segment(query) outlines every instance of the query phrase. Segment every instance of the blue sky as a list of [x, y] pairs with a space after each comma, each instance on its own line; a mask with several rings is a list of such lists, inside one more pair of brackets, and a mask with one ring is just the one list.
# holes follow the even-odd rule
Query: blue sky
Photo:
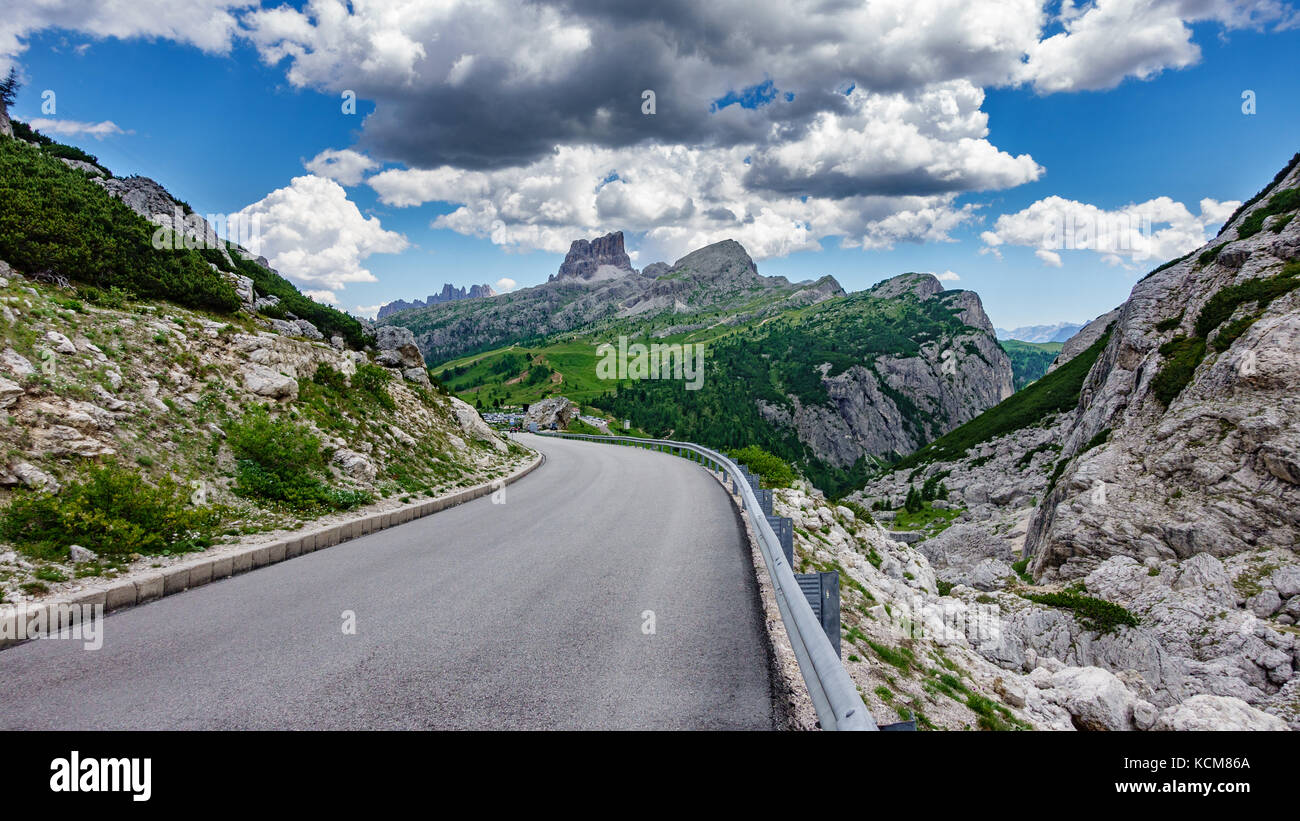
[[[956, 272], [949, 285], [978, 291], [993, 321], [1001, 327], [1086, 320], [1120, 304], [1140, 275], [1164, 260], [1124, 260], [1119, 266], [1093, 250], [1062, 250], [1057, 268], [1012, 238], [1015, 228], [998, 228], [1001, 258], [990, 252], [981, 233], [993, 229], [999, 217], [1021, 213], [1052, 196], [1110, 211], [1166, 196], [1196, 215], [1203, 197], [1222, 203], [1247, 198], [1267, 182], [1300, 146], [1300, 85], [1294, 55], [1300, 54], [1300, 28], [1235, 27], [1220, 20], [1186, 21], [1200, 58], [1187, 67], [1163, 67], [1146, 80], [1118, 68], [1115, 87], [1087, 90], [1090, 78], [1070, 78], [1085, 90], [1048, 91], [1045, 79], [1019, 84], [971, 82], [984, 93], [975, 110], [988, 115], [986, 143], [1006, 155], [989, 190], [949, 190], [937, 210], [966, 216], [945, 228], [887, 226], [891, 208], [898, 210], [901, 198], [881, 206], [881, 219], [858, 221], [851, 215], [859, 191], [824, 193], [824, 181], [782, 162], [780, 147], [756, 142], [755, 158], [764, 150], [782, 194], [764, 194], [772, 202], [808, 187], [808, 196], [825, 196], [838, 215], [823, 224], [853, 226], [817, 237], [819, 223], [810, 224], [819, 249], [756, 252], [745, 236], [766, 238], [750, 219], [752, 233], [738, 236], [755, 254], [761, 272], [799, 279], [832, 274], [851, 291], [904, 271]], [[153, 177], [201, 213], [235, 213], [309, 173], [303, 166], [322, 151], [355, 148], [375, 161], [366, 176], [384, 168], [395, 172], [394, 185], [413, 185], [402, 174], [465, 159], [457, 173], [501, 175], [488, 183], [481, 209], [510, 201], [512, 180], [504, 168], [537, 168], [550, 152], [515, 155], [517, 136], [498, 122], [485, 122], [482, 155], [469, 148], [445, 148], [458, 137], [446, 133], [438, 105], [464, 105], [440, 87], [425, 96], [405, 78], [365, 76], [356, 116], [340, 113], [339, 85], [326, 79], [290, 79], [293, 56], [273, 62], [275, 41], [268, 36], [231, 36], [228, 51], [198, 46], [184, 36], [107, 36], [91, 31], [35, 26], [10, 51], [26, 83], [11, 113], [18, 118], [97, 123], [111, 121], [124, 132], [102, 138], [54, 133], [100, 157], [116, 173]], [[520, 287], [544, 282], [561, 261], [566, 240], [626, 229], [630, 250], [644, 249], [637, 266], [695, 236], [726, 237], [726, 225], [675, 232], [672, 214], [647, 217], [636, 210], [654, 196], [619, 205], [635, 217], [620, 225], [618, 218], [565, 219], [550, 227], [533, 221], [532, 213], [504, 217], [503, 230], [514, 240], [503, 248], [462, 212], [461, 231], [431, 226], [439, 216], [453, 214], [465, 203], [434, 199], [399, 207], [391, 190], [377, 190], [366, 182], [346, 186], [346, 198], [387, 232], [363, 246], [355, 263], [376, 281], [352, 280], [329, 287], [341, 308], [371, 307], [440, 290], [444, 281], [458, 285], [513, 279]], [[780, 125], [792, 133], [808, 124], [797, 108], [832, 84], [774, 58], [770, 67], [755, 65], [750, 85], [706, 84], [701, 101], [670, 127], [691, 134], [680, 144], [719, 153], [788, 116]], [[591, 133], [557, 132], [556, 145], [628, 151], [626, 138], [592, 125]], [[872, 167], [847, 181], [866, 192], [888, 176], [870, 156], [853, 160]], [[318, 271], [284, 271], [305, 286], [323, 289]], [[372, 251], [400, 233], [407, 247], [397, 254]], [[1029, 154], [1041, 173], [1013, 169], [1011, 158]], [[41, 113], [43, 90], [56, 92], [57, 112]], [[1256, 92], [1256, 114], [1242, 114], [1243, 90]], [[903, 99], [919, 98], [933, 80], [902, 89]], [[662, 91], [658, 121], [678, 116]], [[885, 94], [889, 89], [868, 80], [858, 86]], [[429, 145], [419, 145], [420, 128], [430, 125]], [[599, 21], [631, 32], [635, 23]], [[694, 204], [701, 208], [707, 188], [697, 189]], [[743, 104], [709, 106], [706, 99]], [[424, 40], [427, 53], [441, 40]]]

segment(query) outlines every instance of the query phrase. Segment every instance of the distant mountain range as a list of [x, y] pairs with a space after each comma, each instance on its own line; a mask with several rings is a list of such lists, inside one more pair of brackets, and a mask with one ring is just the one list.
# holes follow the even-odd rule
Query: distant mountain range
[[463, 287], [457, 288], [448, 283], [444, 285], [442, 291], [438, 294], [430, 295], [424, 300], [416, 299], [410, 302], [400, 299], [386, 304], [380, 307], [377, 314], [377, 319], [381, 319], [398, 312], [418, 308], [423, 308], [442, 303], [462, 300], [495, 296], [496, 292], [488, 284], [473, 285], [468, 288]]
[[1006, 340], [1010, 339], [1033, 343], [1065, 342], [1079, 330], [1083, 327], [1083, 323], [1073, 323], [1063, 322], [1052, 325], [1044, 325], [1026, 326], [1008, 330], [1000, 328], [995, 329], [998, 340]]
[[[800, 282], [762, 274], [741, 244], [728, 239], [694, 251], [673, 263], [654, 262], [639, 271], [632, 267], [621, 232], [575, 241], [556, 275], [544, 284], [483, 300], [465, 300], [402, 312], [380, 322], [409, 329], [446, 388], [481, 408], [532, 403], [559, 396], [625, 420], [646, 433], [693, 440], [724, 448], [758, 445], [795, 464], [818, 486], [833, 493], [860, 485], [881, 461], [899, 458], [1005, 399], [1013, 390], [1013, 369], [974, 291], [947, 291], [933, 275], [911, 273], [890, 278], [863, 292], [847, 294], [831, 276]], [[619, 344], [622, 337], [640, 343], [701, 343], [707, 347], [702, 383], [688, 390], [680, 380], [601, 379], [596, 366], [601, 343]]]

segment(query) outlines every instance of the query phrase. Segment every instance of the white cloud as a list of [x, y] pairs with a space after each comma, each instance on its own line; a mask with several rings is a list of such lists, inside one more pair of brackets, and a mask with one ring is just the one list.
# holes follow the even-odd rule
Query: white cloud
[[1279, 29], [1296, 25], [1297, 12], [1278, 0], [1095, 0], [1085, 7], [1064, 6], [1062, 17], [1064, 30], [1033, 44], [1018, 77], [1042, 93], [1112, 88], [1128, 77], [1144, 80], [1169, 69], [1182, 69], [1200, 62], [1200, 47], [1193, 40], [1192, 23], [1215, 21], [1226, 29], [1262, 28], [1270, 24]]
[[513, 290], [517, 287], [517, 281], [508, 277], [501, 277], [494, 285], [494, 290], [498, 293], [507, 293]]
[[333, 290], [303, 290], [302, 293], [317, 302], [328, 305], [338, 305], [338, 299]]
[[695, 248], [726, 238], [736, 239], [757, 259], [820, 248], [820, 239], [835, 235], [845, 247], [887, 248], [898, 242], [948, 241], [948, 232], [971, 218], [972, 208], [953, 206], [954, 195], [807, 197], [750, 189], [745, 185], [747, 148], [710, 149], [663, 146], [616, 150], [587, 147], [559, 148], [552, 155], [525, 166], [491, 171], [467, 171], [448, 166], [425, 170], [389, 169], [367, 179], [386, 205], [412, 206], [431, 201], [447, 201], [461, 207], [434, 219], [432, 226], [488, 239], [504, 247], [564, 253], [574, 238], [618, 229], [645, 235], [638, 253], [646, 260], [672, 260]]
[[365, 173], [378, 168], [380, 163], [363, 154], [350, 149], [342, 150], [326, 150], [319, 153], [311, 160], [304, 163], [304, 167], [315, 175], [332, 179], [344, 186], [354, 186], [360, 183]]
[[1035, 255], [1048, 266], [1058, 268], [1063, 267], [1063, 263], [1062, 259], [1058, 253], [1041, 248], [1035, 251]]
[[160, 38], [192, 45], [206, 52], [224, 54], [230, 50], [232, 39], [239, 27], [237, 14], [257, 5], [257, 0], [189, 0], [183, 3], [172, 0], [43, 0], [39, 2], [6, 2], [5, 13], [0, 19], [0, 69], [6, 70], [12, 59], [26, 51], [28, 36], [45, 29], [56, 28], [81, 33], [97, 38]]
[[293, 179], [289, 186], [272, 192], [263, 199], [242, 209], [237, 216], [260, 226], [260, 242], [249, 250], [266, 256], [274, 267], [296, 283], [317, 291], [337, 291], [354, 282], [375, 282], [375, 277], [361, 264], [370, 254], [400, 252], [410, 246], [402, 234], [383, 229], [378, 218], [363, 216], [338, 183], [322, 177], [305, 175]]
[[107, 136], [134, 133], [125, 131], [111, 120], [94, 123], [68, 120], [41, 118], [32, 118], [28, 124], [33, 128], [48, 135], [53, 134], [65, 136], [89, 136], [98, 139], [102, 139]]
[[942, 273], [937, 275], [937, 279], [941, 281], [960, 281], [960, 276], [951, 270], [947, 270]]
[[1052, 196], [1037, 201], [1018, 212], [999, 216], [992, 229], [981, 234], [987, 252], [1001, 257], [1000, 248], [1006, 244], [1034, 248], [1037, 257], [1050, 267], [1063, 267], [1062, 251], [1090, 251], [1101, 255], [1105, 263], [1132, 268], [1134, 263], [1165, 260], [1182, 255], [1204, 244], [1211, 234], [1241, 203], [1233, 201], [1221, 202], [1208, 198], [1200, 201], [1200, 215], [1194, 215], [1181, 203], [1162, 197], [1110, 211], [1082, 202]]
[[349, 313], [355, 316], [367, 318], [372, 320], [376, 318], [378, 311], [382, 306], [378, 305], [362, 306], [357, 304]]
[[981, 110], [985, 92], [967, 81], [961, 80], [931, 86], [913, 94], [872, 94], [856, 88], [848, 96], [849, 113], [823, 112], [817, 116], [804, 136], [756, 151], [750, 184], [792, 192], [826, 195], [932, 193], [1002, 189], [1037, 180], [1044, 170], [1026, 153], [1013, 157], [988, 143], [987, 114]]

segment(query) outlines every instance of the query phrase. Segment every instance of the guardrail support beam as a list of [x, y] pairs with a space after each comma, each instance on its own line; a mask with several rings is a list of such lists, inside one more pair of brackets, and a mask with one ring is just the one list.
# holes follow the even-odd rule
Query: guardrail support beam
[[795, 578], [819, 621], [837, 655], [842, 657], [841, 648], [841, 617], [839, 571], [829, 571], [800, 574], [795, 574]]
[[793, 523], [792, 518], [767, 515], [767, 520], [779, 540], [784, 555], [787, 563], [792, 568], [794, 567], [793, 558]]

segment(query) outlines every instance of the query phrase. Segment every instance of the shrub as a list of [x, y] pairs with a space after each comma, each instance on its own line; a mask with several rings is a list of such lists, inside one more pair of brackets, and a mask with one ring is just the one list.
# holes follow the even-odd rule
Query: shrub
[[755, 445], [751, 445], [728, 453], [731, 458], [741, 464], [745, 465], [760, 477], [762, 484], [768, 487], [790, 487], [796, 476], [794, 469], [786, 462], [780, 458]]
[[847, 499], [842, 499], [840, 504], [851, 509], [857, 519], [869, 524], [874, 524], [875, 520], [870, 511], [863, 505], [855, 501]]
[[164, 476], [154, 485], [145, 482], [140, 475], [111, 461], [90, 469], [77, 481], [70, 484], [57, 496], [47, 493], [19, 493], [0, 519], [0, 535], [29, 554], [54, 559], [66, 558], [69, 545], [80, 544], [105, 557], [125, 558], [133, 553], [152, 554], [198, 550], [209, 545], [223, 514], [219, 507], [189, 505], [190, 489]]
[[231, 285], [207, 265], [198, 252], [191, 250], [155, 250], [152, 243], [155, 227], [82, 175], [40, 149], [13, 140], [0, 140], [0, 256], [17, 269], [32, 272], [48, 271], [100, 289], [116, 288], [138, 296], [169, 300], [182, 305], [224, 313], [236, 311], [241, 304]]
[[391, 377], [388, 371], [381, 367], [370, 363], [366, 363], [359, 366], [351, 381], [354, 388], [363, 392], [373, 399], [382, 407], [387, 410], [394, 410], [396, 406], [388, 390], [387, 386]]
[[1266, 205], [1255, 210], [1238, 227], [1238, 239], [1244, 239], [1258, 233], [1263, 229], [1266, 219], [1271, 216], [1300, 209], [1300, 189], [1286, 189], [1272, 195]]
[[1029, 595], [1028, 599], [1037, 603], [1072, 611], [1076, 619], [1087, 628], [1104, 634], [1114, 632], [1121, 626], [1137, 627], [1140, 621], [1131, 612], [1119, 605], [1105, 600], [1087, 596], [1071, 589], [1060, 592]]
[[1191, 337], [1179, 336], [1160, 346], [1160, 352], [1165, 359], [1152, 383], [1153, 392], [1162, 404], [1168, 406], [1190, 382], [1205, 353], [1205, 340], [1200, 337]]
[[315, 383], [339, 392], [346, 392], [348, 385], [345, 375], [327, 363], [320, 363], [312, 378]]
[[228, 438], [237, 461], [236, 492], [241, 495], [279, 505], [295, 511], [344, 510], [368, 502], [371, 498], [365, 492], [330, 488], [318, 476], [325, 471], [325, 460], [319, 439], [305, 429], [282, 417], [273, 419], [264, 407], [257, 406], [246, 413], [242, 419], [228, 427]]

